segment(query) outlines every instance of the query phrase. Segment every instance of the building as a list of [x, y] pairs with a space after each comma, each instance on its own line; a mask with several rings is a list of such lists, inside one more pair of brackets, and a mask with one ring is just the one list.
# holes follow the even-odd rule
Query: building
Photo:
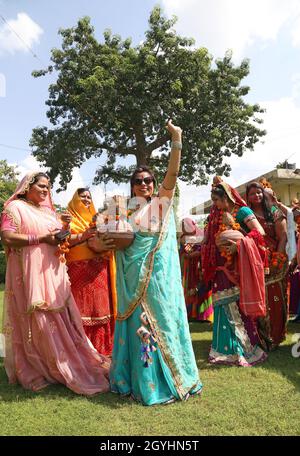
[[[296, 169], [296, 165], [288, 165], [288, 168], [282, 169], [284, 168], [275, 169], [265, 174], [252, 179], [251, 180], [240, 185], [236, 189], [242, 197], [245, 197], [246, 187], [250, 182], [258, 181], [264, 177], [270, 183], [278, 198], [283, 204], [290, 206], [293, 199], [296, 198], [300, 200], [300, 169]], [[209, 214], [212, 203], [211, 199], [192, 208], [190, 212], [193, 215], [204, 214], [202, 213]]]

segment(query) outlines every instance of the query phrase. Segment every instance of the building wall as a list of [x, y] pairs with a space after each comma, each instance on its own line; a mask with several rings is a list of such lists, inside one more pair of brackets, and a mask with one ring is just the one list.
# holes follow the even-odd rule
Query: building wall
[[300, 184], [289, 184], [285, 183], [287, 184], [275, 184], [273, 185], [273, 189], [277, 195], [278, 198], [280, 198], [282, 202], [286, 205], [290, 206], [291, 204], [292, 199], [296, 198], [300, 199]]
[[[282, 202], [284, 204], [291, 207], [291, 201], [296, 198], [300, 201], [300, 173], [295, 171], [300, 171], [300, 170], [280, 169], [275, 169], [266, 174], [241, 185], [236, 188], [236, 189], [244, 199], [245, 197], [246, 187], [248, 183], [256, 181], [257, 183], [263, 176], [271, 183], [272, 187], [275, 192], [277, 196]], [[207, 214], [209, 213], [211, 205], [211, 200], [209, 200], [191, 209], [191, 214], [198, 214], [202, 213], [204, 207], [204, 213]]]
[[[272, 183], [272, 188], [275, 192], [277, 196], [277, 198], [281, 200], [282, 203], [290, 207], [291, 203], [291, 202], [294, 198], [298, 198], [300, 201], [300, 184], [275, 183]], [[245, 198], [245, 193], [243, 192], [242, 191], [241, 196]]]

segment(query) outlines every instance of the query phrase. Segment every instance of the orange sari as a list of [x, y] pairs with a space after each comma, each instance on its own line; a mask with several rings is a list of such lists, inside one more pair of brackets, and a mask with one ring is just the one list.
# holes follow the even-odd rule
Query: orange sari
[[[113, 335], [117, 310], [116, 287], [116, 270], [114, 254], [112, 251], [101, 253], [96, 253], [89, 248], [86, 241], [71, 248], [67, 256], [68, 273], [70, 278], [72, 292], [81, 315], [82, 321], [86, 334], [100, 354], [111, 355], [113, 344]], [[88, 209], [82, 202], [76, 190], [72, 199], [68, 205], [68, 210], [71, 214], [73, 218], [70, 227], [72, 234], [78, 234], [82, 233], [88, 229], [96, 212], [93, 202]]]

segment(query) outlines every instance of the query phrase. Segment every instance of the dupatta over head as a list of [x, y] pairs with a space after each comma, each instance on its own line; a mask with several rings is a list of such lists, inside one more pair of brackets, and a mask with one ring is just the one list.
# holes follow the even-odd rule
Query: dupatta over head
[[[116, 317], [117, 309], [116, 273], [116, 268], [114, 252], [112, 251], [106, 251], [102, 253], [97, 253], [89, 248], [87, 242], [82, 243], [71, 248], [66, 257], [68, 263], [74, 261], [88, 260], [99, 257], [109, 260], [109, 267], [113, 312], [114, 318]], [[89, 229], [91, 222], [93, 222], [93, 218], [96, 214], [96, 210], [93, 201], [88, 208], [82, 202], [77, 190], [76, 190], [71, 200], [68, 204], [67, 210], [69, 211], [72, 216], [72, 220], [70, 224], [70, 229], [73, 234], [77, 234], [82, 233], [88, 229]]]
[[[71, 200], [68, 204], [67, 209], [72, 216], [72, 220], [70, 224], [70, 229], [73, 234], [79, 234], [84, 232], [89, 228], [94, 216], [96, 215], [96, 211], [94, 205], [92, 201], [89, 207], [86, 207], [81, 200], [77, 190], [76, 190]], [[88, 247], [87, 242], [82, 243], [77, 246], [72, 247], [67, 255], [67, 262], [75, 261], [86, 260], [94, 258], [100, 256], [97, 254]]]
[[[203, 271], [203, 276], [204, 282], [208, 285], [210, 281], [214, 278], [217, 266], [216, 247], [215, 237], [219, 229], [219, 220], [221, 212], [213, 203], [209, 216], [209, 221], [205, 229], [205, 238], [206, 242], [202, 246], [201, 252], [201, 256]], [[228, 184], [224, 182], [220, 176], [215, 176], [214, 181], [212, 188], [219, 186], [224, 190], [229, 200], [235, 204], [241, 207], [248, 206], [244, 200], [235, 189], [234, 189]]]
[[[11, 197], [4, 203], [4, 209], [13, 201], [17, 199], [21, 196], [26, 194], [26, 193], [29, 189], [31, 184], [33, 184], [34, 180], [37, 175], [41, 173], [45, 174], [47, 174], [41, 171], [34, 171], [32, 172], [28, 172], [22, 179], [19, 183], [15, 191]], [[51, 193], [49, 188], [48, 194], [46, 198], [43, 202], [40, 203], [40, 206], [45, 207], [47, 207], [53, 211], [55, 211], [55, 208], [53, 203]], [[50, 179], [49, 177], [49, 181], [50, 183]]]
[[[57, 247], [45, 243], [41, 243], [37, 245], [29, 245], [19, 249], [6, 249], [6, 253], [8, 260], [8, 270], [16, 267], [15, 262], [10, 262], [11, 253], [14, 253], [13, 258], [15, 258], [15, 252], [18, 252], [19, 265], [21, 269], [22, 276], [19, 277], [17, 272], [14, 273], [16, 281], [21, 280], [24, 285], [24, 290], [26, 303], [28, 312], [32, 312], [38, 309], [53, 311], [59, 311], [64, 309], [67, 304], [70, 294], [70, 289], [67, 283], [67, 276], [64, 271], [65, 267], [61, 263], [56, 255]], [[3, 213], [9, 218], [19, 234], [38, 235], [43, 235], [62, 228], [61, 222], [57, 217], [49, 189], [47, 197], [39, 206], [30, 203], [24, 198], [20, 198], [20, 195], [25, 195], [36, 176], [41, 172], [39, 171], [29, 173], [22, 179], [13, 195], [9, 198], [5, 204]], [[58, 282], [63, 286], [58, 287]]]
[[[237, 241], [238, 259], [235, 270], [235, 274], [226, 274], [225, 266], [219, 267], [217, 264], [217, 256], [216, 235], [219, 229], [219, 219], [221, 211], [213, 206], [211, 212], [206, 235], [207, 243], [203, 245], [202, 253], [203, 275], [206, 283], [213, 279], [217, 270], [223, 270], [227, 276], [232, 277], [237, 276], [233, 281], [233, 285], [239, 285], [239, 308], [243, 314], [254, 318], [266, 315], [265, 294], [264, 261], [263, 256], [265, 255], [263, 248], [264, 241], [262, 235], [256, 230], [251, 231], [247, 236], [243, 236]], [[236, 190], [226, 183], [219, 180], [217, 186], [222, 187], [230, 201], [236, 205], [242, 207], [248, 206]]]

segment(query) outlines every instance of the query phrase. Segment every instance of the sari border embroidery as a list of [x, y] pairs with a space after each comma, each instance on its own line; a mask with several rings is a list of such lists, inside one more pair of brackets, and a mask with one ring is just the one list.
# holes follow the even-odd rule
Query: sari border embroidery
[[250, 353], [253, 352], [253, 347], [250, 340], [241, 317], [240, 312], [238, 306], [236, 302], [232, 302], [227, 306], [225, 308], [225, 312], [228, 318], [230, 325], [233, 320], [234, 328], [234, 332], [236, 336], [239, 340], [245, 350], [246, 353]]
[[171, 374], [174, 381], [174, 384], [181, 400], [184, 398], [186, 394], [193, 390], [199, 384], [197, 383], [191, 386], [185, 387], [184, 386], [175, 364], [172, 359], [170, 352], [167, 345], [164, 341], [163, 335], [156, 324], [156, 320], [152, 315], [147, 299], [144, 299], [141, 304], [142, 308], [146, 313], [150, 326], [153, 332], [158, 345], [165, 362], [169, 369]]
[[18, 234], [20, 234], [20, 222], [17, 218], [13, 211], [8, 208], [5, 208], [2, 213], [6, 215], [12, 221], [16, 228]]
[[54, 309], [44, 308], [41, 307], [46, 304], [48, 307], [49, 305], [50, 304], [46, 301], [37, 301], [32, 303], [26, 313], [29, 314], [33, 313], [36, 310], [40, 310], [48, 312], [52, 312], [56, 313], [57, 312], [61, 312], [65, 310], [68, 305], [68, 303], [70, 296], [65, 300], [65, 301], [63, 306], [58, 307]]
[[135, 310], [141, 303], [144, 298], [145, 298], [150, 281], [152, 275], [154, 263], [155, 255], [161, 246], [163, 242], [165, 235], [167, 231], [167, 227], [172, 207], [172, 199], [162, 226], [157, 243], [150, 253], [148, 255], [147, 260], [146, 258], [145, 272], [142, 278], [140, 278], [140, 283], [138, 289], [137, 298], [129, 305], [127, 310], [125, 313], [121, 314], [118, 312], [116, 319], [119, 321], [123, 321], [127, 319], [132, 315]]

